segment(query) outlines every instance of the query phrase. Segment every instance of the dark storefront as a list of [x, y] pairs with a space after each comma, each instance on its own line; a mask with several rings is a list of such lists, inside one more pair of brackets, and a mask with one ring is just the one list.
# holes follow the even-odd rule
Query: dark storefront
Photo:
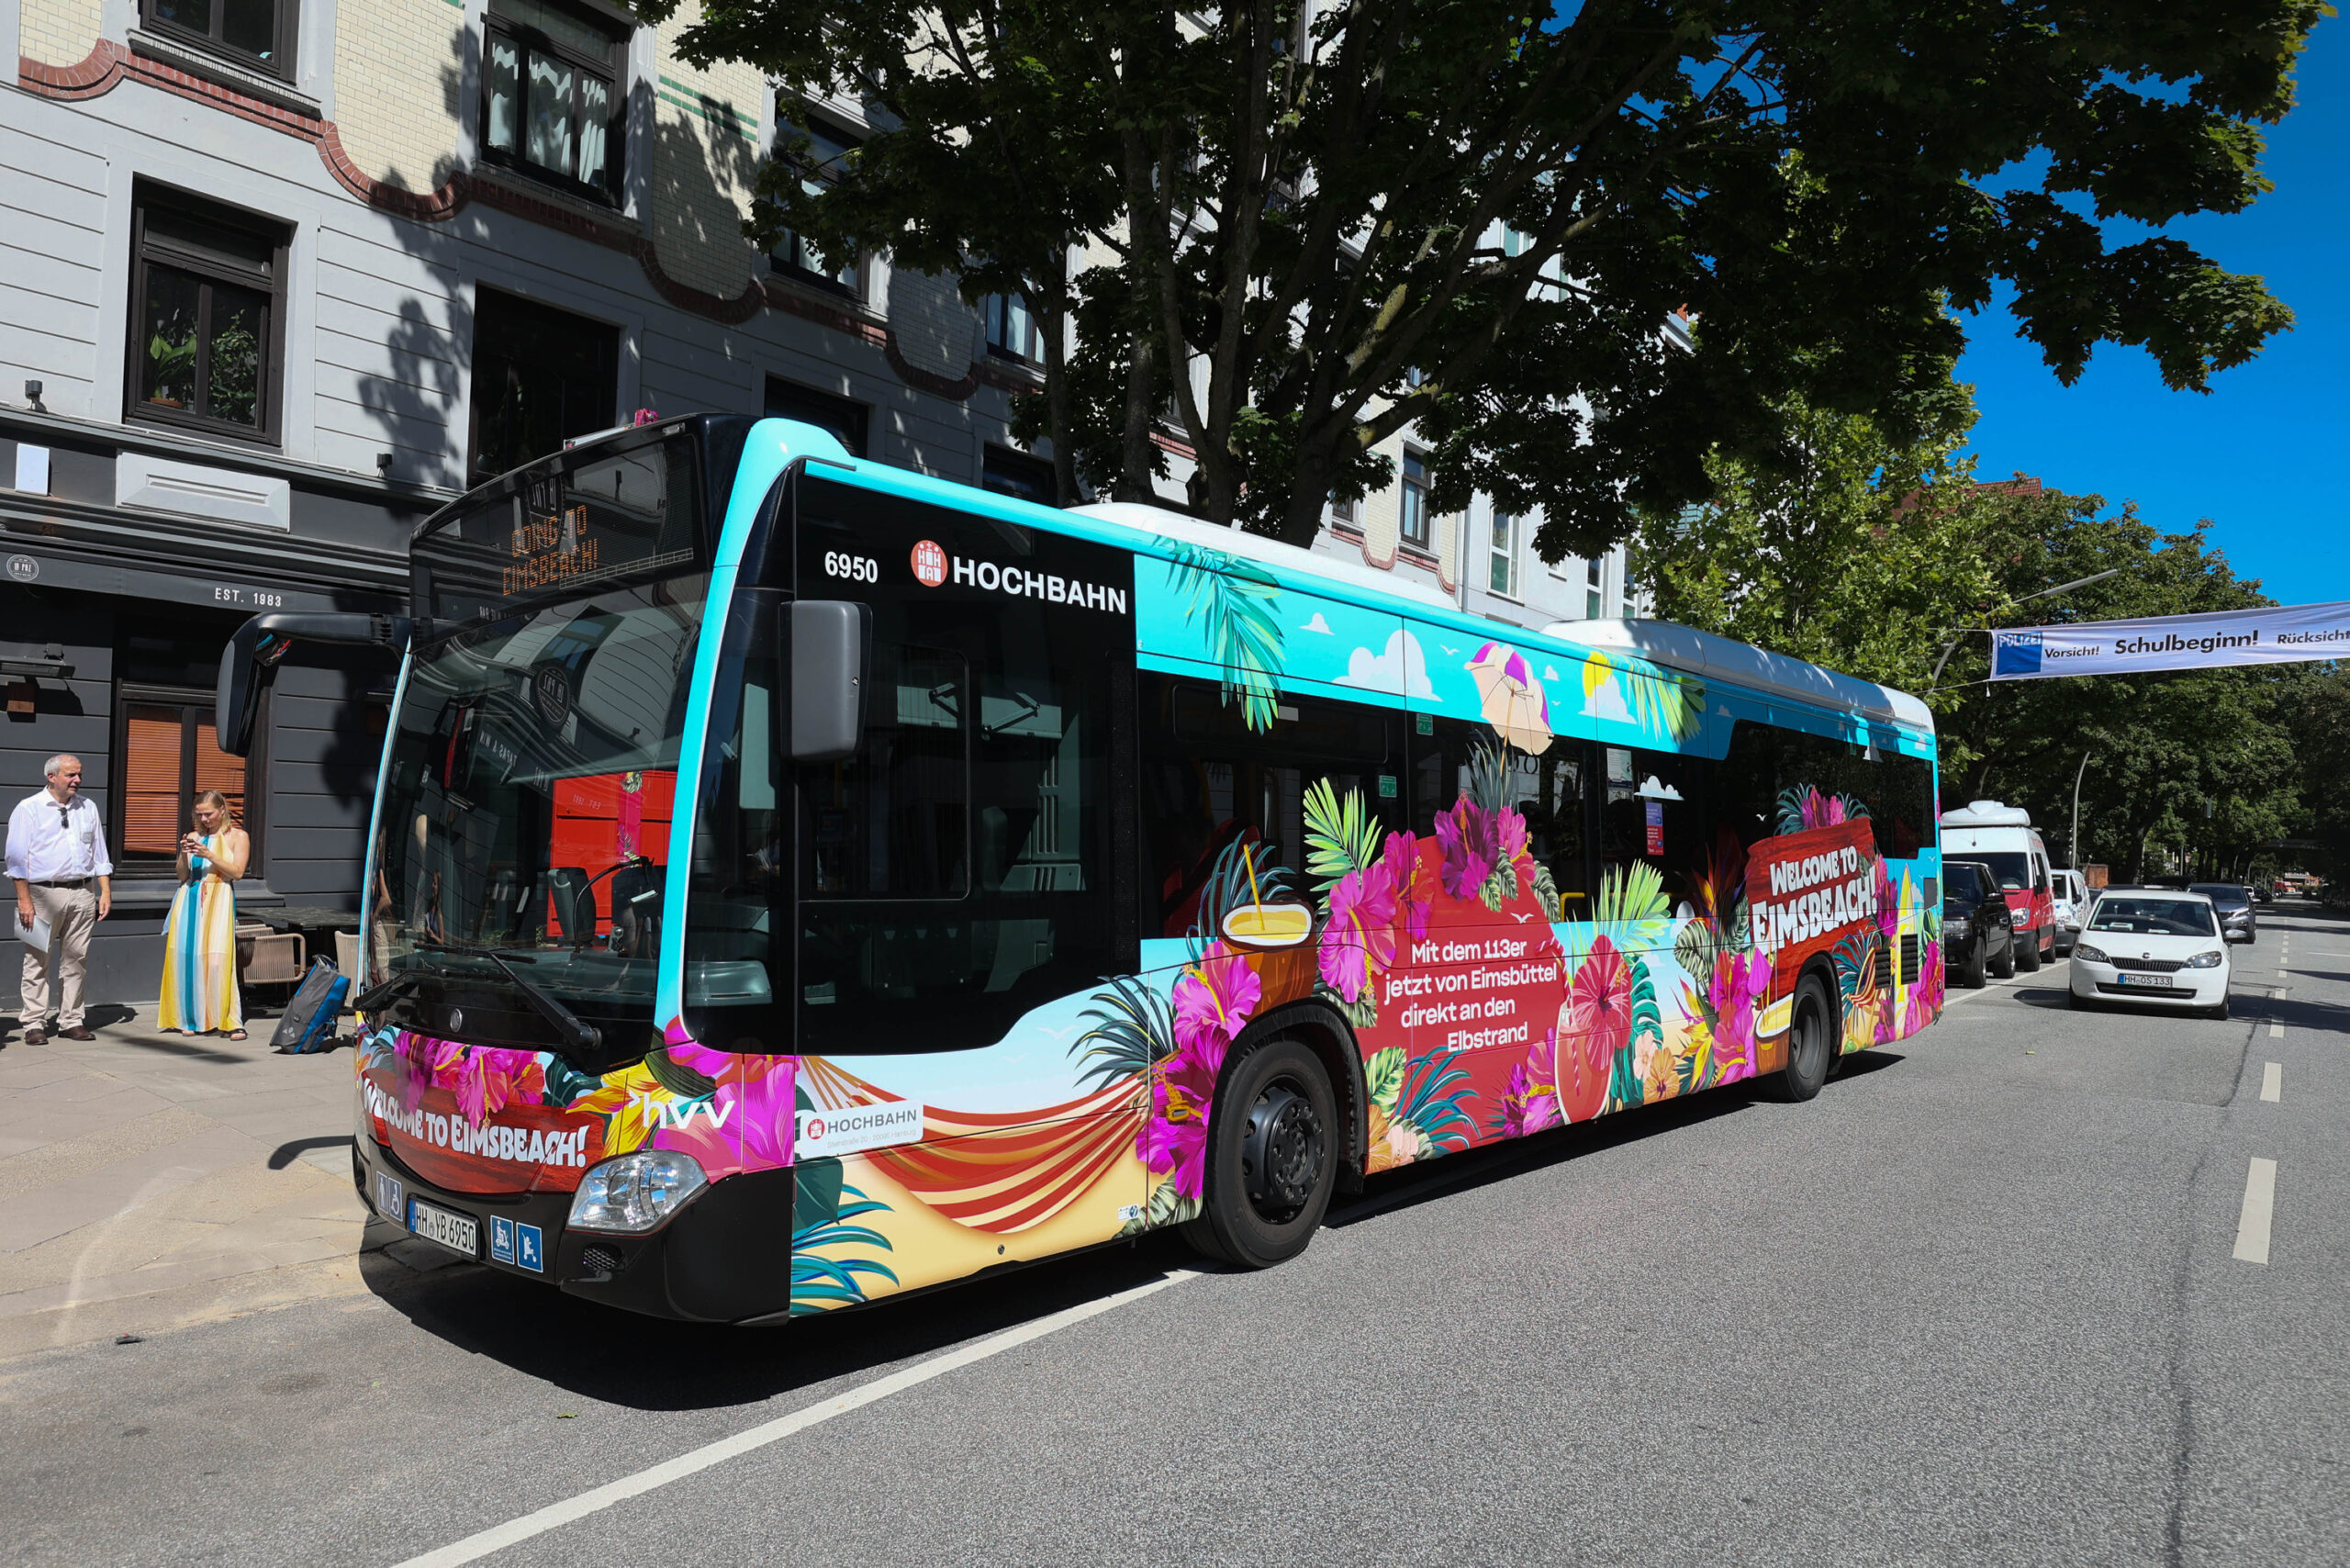
[[[301, 647], [275, 673], [248, 759], [224, 756], [213, 745], [213, 690], [221, 646], [246, 616], [264, 609], [391, 610], [404, 603], [407, 540], [413, 525], [446, 498], [174, 436], [0, 409], [0, 688], [7, 697], [0, 740], [0, 815], [40, 785], [45, 758], [67, 751], [84, 761], [85, 789], [103, 811], [115, 866], [115, 913], [92, 945], [90, 1003], [151, 1002], [160, 979], [162, 924], [173, 885], [174, 848], [195, 791], [217, 787], [230, 798], [254, 842], [253, 866], [237, 891], [241, 917], [275, 906], [356, 911], [369, 804], [396, 668], [392, 656], [363, 649]], [[14, 941], [0, 941], [0, 1011], [15, 1011], [21, 955]], [[6, 486], [10, 477], [47, 482], [44, 490]]]

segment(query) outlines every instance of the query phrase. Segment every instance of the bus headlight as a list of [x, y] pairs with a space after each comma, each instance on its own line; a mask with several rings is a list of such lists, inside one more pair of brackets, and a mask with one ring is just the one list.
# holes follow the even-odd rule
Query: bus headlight
[[607, 1160], [588, 1170], [575, 1194], [568, 1222], [569, 1228], [629, 1233], [647, 1231], [673, 1215], [685, 1202], [708, 1184], [704, 1170], [691, 1155], [675, 1150], [644, 1150]]

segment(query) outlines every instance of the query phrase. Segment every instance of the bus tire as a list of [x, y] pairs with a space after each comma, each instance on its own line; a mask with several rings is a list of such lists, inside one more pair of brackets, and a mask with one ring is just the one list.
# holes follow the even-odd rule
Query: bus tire
[[2017, 967], [2026, 973], [2036, 972], [2042, 967], [2038, 928], [2029, 928], [2019, 933], [2026, 940], [2016, 952]]
[[1830, 1003], [1828, 990], [1816, 974], [1807, 974], [1799, 982], [1790, 1013], [1785, 1063], [1766, 1081], [1773, 1097], [1787, 1103], [1801, 1103], [1816, 1097], [1825, 1082], [1835, 1059], [1840, 1031], [1837, 1012]]
[[1269, 1268], [1303, 1252], [1320, 1226], [1335, 1186], [1341, 1134], [1333, 1088], [1319, 1056], [1304, 1041], [1276, 1036], [1259, 1041], [1226, 1067], [1212, 1114], [1203, 1178], [1203, 1212], [1181, 1226], [1185, 1240], [1203, 1254], [1247, 1269]]

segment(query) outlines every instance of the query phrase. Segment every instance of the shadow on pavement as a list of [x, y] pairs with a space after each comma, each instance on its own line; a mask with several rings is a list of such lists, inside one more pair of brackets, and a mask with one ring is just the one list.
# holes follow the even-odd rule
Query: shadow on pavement
[[761, 1328], [677, 1323], [625, 1313], [479, 1265], [460, 1262], [421, 1274], [379, 1250], [362, 1254], [362, 1276], [374, 1294], [422, 1329], [462, 1351], [483, 1356], [586, 1398], [641, 1410], [728, 1408], [755, 1404], [790, 1392], [925, 1356], [1148, 1282], [1171, 1269], [1210, 1267], [1171, 1236], [1158, 1235], [980, 1277], [935, 1292], [891, 1298], [872, 1305]]
[[[1164, 1231], [842, 1312], [758, 1328], [667, 1322], [621, 1312], [487, 1267], [455, 1260], [423, 1272], [377, 1246], [361, 1256], [362, 1275], [374, 1294], [428, 1334], [585, 1397], [639, 1410], [737, 1407], [932, 1353], [1147, 1282], [1173, 1268], [1218, 1270]], [[1336, 1203], [1326, 1223], [1336, 1229], [1461, 1191], [1510, 1179], [1609, 1148], [1735, 1114], [1765, 1096], [1747, 1081], [1440, 1161], [1371, 1177], [1363, 1194]], [[1901, 1055], [1875, 1049], [1844, 1058], [1822, 1093], [1900, 1063]], [[399, 1238], [394, 1227], [371, 1221], [370, 1237]], [[430, 1244], [401, 1239], [393, 1247], [430, 1249]]]
[[2052, 986], [2042, 984], [2028, 987], [2017, 987], [2012, 993], [2016, 1000], [2028, 1006], [2044, 1010], [2067, 1010], [2071, 1004], [2068, 985]]
[[267, 1168], [273, 1170], [285, 1170], [306, 1152], [314, 1149], [337, 1148], [351, 1148], [355, 1141], [353, 1135], [345, 1134], [339, 1136], [319, 1136], [293, 1140], [282, 1144], [274, 1150], [267, 1160]]

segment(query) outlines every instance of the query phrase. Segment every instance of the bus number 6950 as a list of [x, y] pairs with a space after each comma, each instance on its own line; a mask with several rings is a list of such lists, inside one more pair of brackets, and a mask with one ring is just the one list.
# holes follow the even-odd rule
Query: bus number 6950
[[878, 565], [875, 559], [839, 552], [826, 552], [824, 557], [824, 571], [831, 577], [877, 584], [878, 576]]

